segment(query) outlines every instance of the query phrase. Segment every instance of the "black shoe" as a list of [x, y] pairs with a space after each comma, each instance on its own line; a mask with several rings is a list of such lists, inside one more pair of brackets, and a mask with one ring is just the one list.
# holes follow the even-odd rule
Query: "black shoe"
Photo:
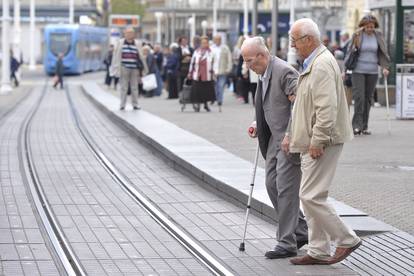
[[361, 130], [359, 128], [355, 128], [353, 131], [354, 135], [360, 135], [361, 134]]
[[134, 105], [133, 110], [140, 110], [142, 108], [139, 106], [135, 106]]
[[297, 253], [295, 252], [291, 252], [284, 249], [276, 246], [273, 250], [269, 251], [266, 252], [265, 255], [268, 259], [278, 259], [292, 257], [297, 256]]
[[371, 135], [371, 131], [370, 131], [366, 129], [364, 130], [362, 130], [362, 134], [365, 135]]
[[303, 247], [304, 245], [308, 244], [308, 240], [304, 240], [300, 241], [297, 241], [297, 249], [299, 249]]
[[204, 109], [208, 112], [210, 112], [211, 111], [209, 107], [206, 105], [205, 104]]
[[120, 110], [125, 110], [125, 107], [120, 107]]

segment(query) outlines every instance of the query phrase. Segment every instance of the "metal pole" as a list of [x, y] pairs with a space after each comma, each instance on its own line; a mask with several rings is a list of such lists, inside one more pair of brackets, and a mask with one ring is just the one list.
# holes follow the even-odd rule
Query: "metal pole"
[[171, 41], [172, 43], [175, 42], [176, 38], [175, 37], [176, 14], [176, 1], [178, 0], [174, 0], [173, 7], [173, 9], [171, 21]]
[[255, 36], [257, 35], [258, 16], [258, 0], [253, 0], [252, 20], [252, 35]]
[[36, 69], [35, 58], [35, 46], [34, 48], [35, 42], [35, 0], [30, 0], [30, 43], [31, 47], [29, 47], [30, 49], [29, 64], [29, 68], [30, 70], [34, 70]]
[[385, 93], [386, 99], [386, 114], [388, 130], [388, 134], [391, 135], [391, 128], [390, 117], [389, 100], [388, 87], [387, 78], [388, 77], [384, 76]]
[[272, 55], [276, 55], [277, 54], [278, 38], [278, 0], [274, 0], [273, 2], [272, 11], [272, 27], [271, 31], [272, 47]]
[[[196, 34], [196, 15], [197, 14], [193, 13], [191, 19], [191, 39], [190, 37], [191, 41], [190, 42], [192, 43], [194, 38]], [[193, 45], [192, 45], [193, 47], [195, 46]]]
[[160, 12], [156, 12], [155, 15], [157, 22], [157, 36], [156, 41], [157, 43], [161, 43], [162, 38], [161, 29], [161, 21], [163, 14]]
[[74, 24], [74, 0], [69, 0], [69, 24]]
[[243, 32], [244, 36], [247, 36], [248, 34], [248, 0], [244, 0], [244, 15], [243, 28]]
[[14, 31], [13, 29], [14, 35], [14, 47], [13, 51], [15, 56], [18, 60], [19, 62], [21, 61], [20, 58], [21, 54], [20, 53], [20, 37], [21, 33], [20, 20], [20, 0], [14, 0]]
[[218, 9], [217, 4], [217, 0], [213, 0], [213, 35], [214, 37], [217, 33], [217, 7]]
[[[295, 66], [296, 64], [296, 50], [292, 47], [290, 38], [289, 41], [289, 47], [287, 57], [287, 61], [290, 65]], [[290, 22], [289, 20], [290, 30], [295, 20], [295, 0], [291, 0], [290, 5]]]
[[10, 83], [10, 53], [9, 30], [9, 23], [10, 19], [9, 12], [9, 0], [3, 0], [2, 7], [3, 14], [2, 21], [2, 76], [0, 92], [0, 95], [5, 95], [9, 94], [12, 90]]
[[240, 251], [245, 251], [245, 241], [247, 229], [248, 220], [251, 206], [251, 203], [254, 186], [258, 162], [259, 152], [259, 144], [257, 141], [257, 143], [254, 162], [251, 180], [250, 185], [250, 190], [247, 204], [246, 209], [245, 219], [244, 228], [242, 239], [239, 248]]

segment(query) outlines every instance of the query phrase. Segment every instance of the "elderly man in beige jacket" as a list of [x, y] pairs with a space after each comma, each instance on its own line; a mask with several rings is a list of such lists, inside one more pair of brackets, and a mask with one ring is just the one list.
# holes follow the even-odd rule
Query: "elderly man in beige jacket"
[[[341, 261], [361, 245], [361, 240], [354, 231], [345, 225], [336, 213], [333, 207], [327, 201], [329, 191], [344, 143], [350, 141], [353, 137], [343, 83], [340, 70], [334, 57], [325, 46], [321, 45], [319, 28], [311, 19], [305, 18], [297, 21], [292, 25], [290, 36], [292, 46], [296, 49], [299, 56], [304, 59], [303, 70], [299, 77], [297, 91], [297, 97], [294, 105], [291, 129], [291, 133], [287, 133], [290, 138], [290, 152], [301, 152], [301, 163], [302, 177], [299, 197], [302, 204], [309, 229], [309, 243], [307, 255], [291, 259], [291, 263], [298, 265], [323, 264], [333, 264]], [[331, 257], [330, 246], [331, 239], [337, 244], [335, 254]]]

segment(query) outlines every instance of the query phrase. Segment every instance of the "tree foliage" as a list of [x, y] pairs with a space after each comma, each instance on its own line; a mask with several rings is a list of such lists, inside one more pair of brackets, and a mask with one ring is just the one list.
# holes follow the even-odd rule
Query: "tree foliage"
[[139, 0], [112, 0], [111, 3], [112, 14], [131, 14], [138, 15], [142, 18], [144, 14], [145, 8], [144, 6], [139, 3]]

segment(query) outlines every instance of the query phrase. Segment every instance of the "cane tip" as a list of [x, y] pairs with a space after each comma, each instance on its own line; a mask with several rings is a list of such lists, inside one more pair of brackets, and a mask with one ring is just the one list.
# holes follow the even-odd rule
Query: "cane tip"
[[245, 244], [243, 243], [241, 243], [239, 247], [239, 251], [245, 251]]

